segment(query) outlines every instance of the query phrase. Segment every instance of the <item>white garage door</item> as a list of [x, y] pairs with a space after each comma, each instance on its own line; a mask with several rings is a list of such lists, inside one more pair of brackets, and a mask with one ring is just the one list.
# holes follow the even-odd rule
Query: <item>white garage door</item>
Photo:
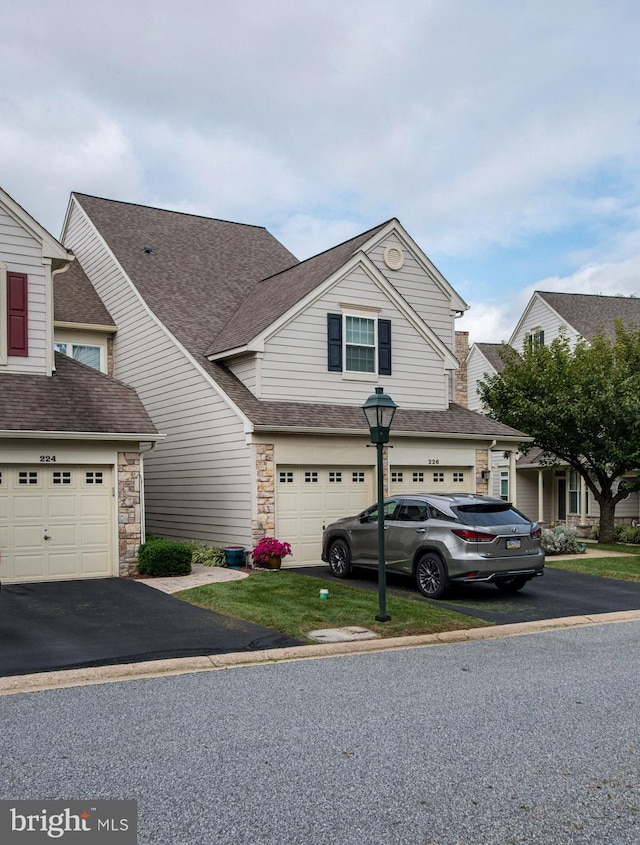
[[14, 583], [112, 576], [113, 503], [111, 473], [110, 467], [56, 466], [0, 466], [0, 579], [5, 583]]
[[278, 466], [276, 472], [276, 534], [278, 539], [291, 543], [293, 555], [284, 559], [283, 565], [288, 566], [316, 564], [321, 562], [321, 541], [323, 525], [345, 516], [356, 514], [374, 502], [374, 483], [375, 473], [373, 469], [355, 467]]
[[390, 474], [390, 493], [395, 494], [406, 492], [417, 493], [421, 492], [442, 493], [456, 493], [475, 492], [474, 476], [472, 467], [457, 467], [434, 465], [423, 467], [394, 467]]

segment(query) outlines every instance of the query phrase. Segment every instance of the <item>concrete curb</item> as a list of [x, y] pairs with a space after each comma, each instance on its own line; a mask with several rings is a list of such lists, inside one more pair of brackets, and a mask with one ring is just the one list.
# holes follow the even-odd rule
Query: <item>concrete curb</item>
[[210, 671], [293, 661], [416, 648], [454, 643], [525, 635], [588, 626], [635, 621], [640, 621], [640, 610], [581, 616], [577, 616], [431, 634], [382, 639], [298, 646], [288, 648], [140, 662], [0, 678], [0, 696], [39, 691]]

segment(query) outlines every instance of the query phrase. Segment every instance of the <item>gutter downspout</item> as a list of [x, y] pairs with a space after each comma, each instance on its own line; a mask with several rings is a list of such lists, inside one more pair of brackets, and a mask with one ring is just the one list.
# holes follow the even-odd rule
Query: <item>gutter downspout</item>
[[139, 470], [140, 486], [140, 507], [141, 529], [141, 542], [143, 542], [146, 535], [146, 515], [145, 496], [144, 473], [144, 461], [143, 456], [150, 454], [157, 449], [158, 441], [151, 441], [151, 444], [149, 448], [144, 450], [141, 449], [139, 453], [140, 466]]

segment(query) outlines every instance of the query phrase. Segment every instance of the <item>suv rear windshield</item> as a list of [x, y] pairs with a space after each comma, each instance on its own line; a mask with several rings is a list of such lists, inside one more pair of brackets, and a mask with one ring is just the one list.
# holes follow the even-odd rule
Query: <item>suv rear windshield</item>
[[479, 503], [475, 504], [453, 506], [452, 510], [456, 512], [463, 524], [487, 526], [511, 524], [530, 524], [531, 521], [518, 511], [507, 503]]

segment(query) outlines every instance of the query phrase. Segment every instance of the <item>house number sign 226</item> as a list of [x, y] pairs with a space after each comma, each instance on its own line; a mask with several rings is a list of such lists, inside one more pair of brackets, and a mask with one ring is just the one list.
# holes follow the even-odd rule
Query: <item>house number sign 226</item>
[[39, 459], [41, 463], [51, 463], [56, 462], [56, 456], [54, 455], [40, 455]]

